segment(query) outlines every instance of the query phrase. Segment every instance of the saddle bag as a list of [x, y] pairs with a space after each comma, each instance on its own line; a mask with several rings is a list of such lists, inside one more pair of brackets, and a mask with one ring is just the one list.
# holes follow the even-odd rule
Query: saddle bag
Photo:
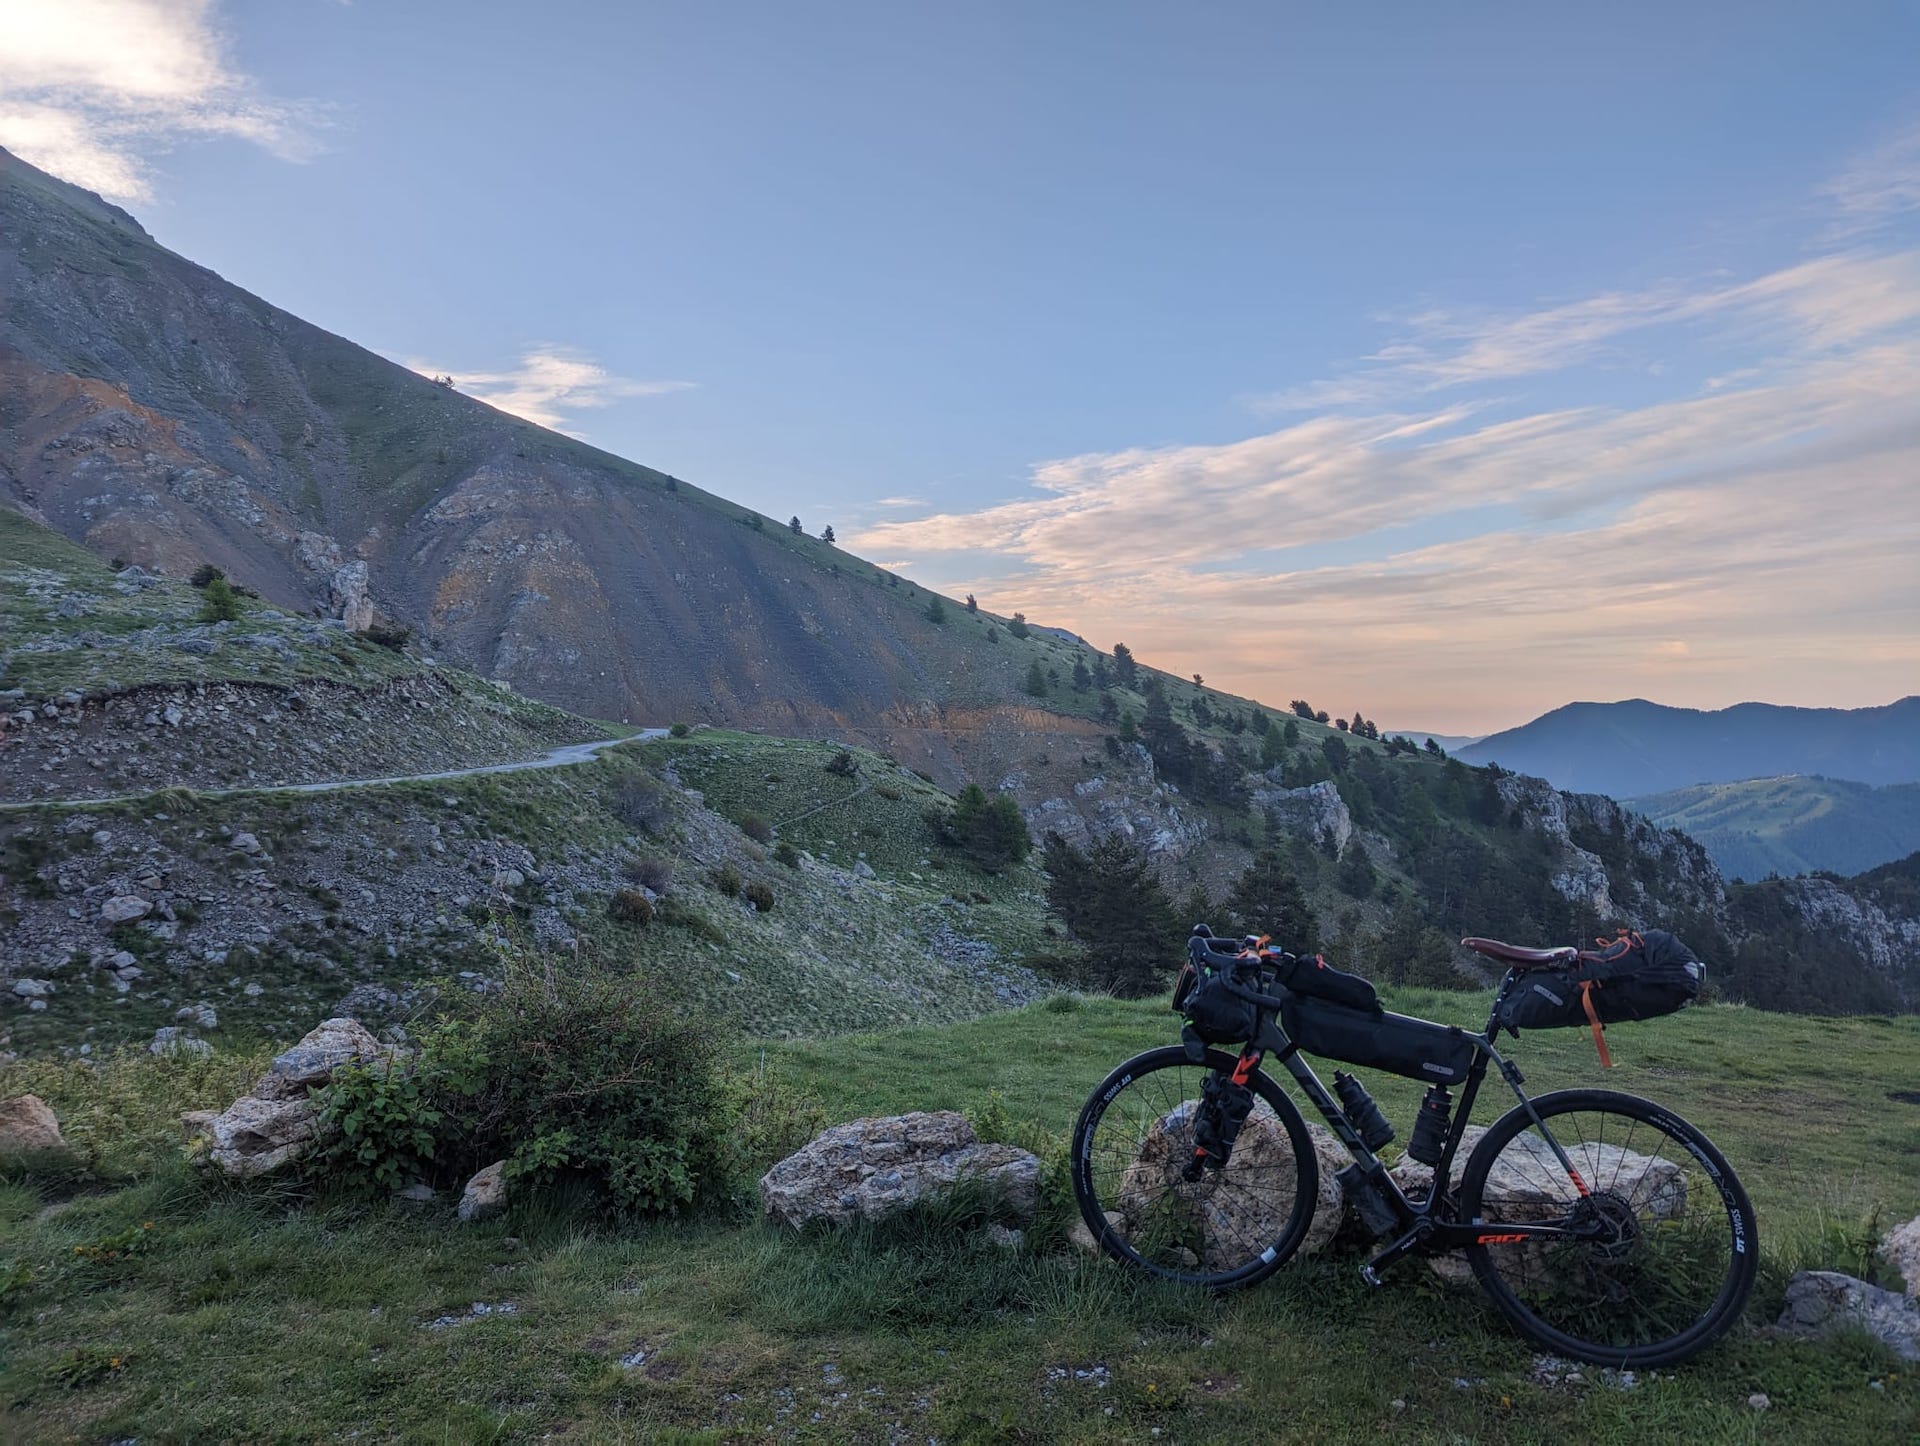
[[1678, 937], [1664, 930], [1621, 931], [1614, 939], [1597, 941], [1598, 948], [1580, 953], [1569, 968], [1533, 971], [1522, 977], [1500, 1006], [1500, 1024], [1516, 1035], [1523, 1029], [1588, 1026], [1592, 1028], [1604, 1065], [1611, 1061], [1599, 1032], [1605, 1024], [1659, 1017], [1676, 1011], [1699, 998], [1707, 968]]
[[1455, 1085], [1465, 1082], [1476, 1054], [1473, 1038], [1461, 1029], [1379, 1010], [1356, 1009], [1315, 997], [1289, 993], [1280, 1019], [1287, 1037], [1302, 1050], [1321, 1057], [1377, 1069], [1434, 1084]]

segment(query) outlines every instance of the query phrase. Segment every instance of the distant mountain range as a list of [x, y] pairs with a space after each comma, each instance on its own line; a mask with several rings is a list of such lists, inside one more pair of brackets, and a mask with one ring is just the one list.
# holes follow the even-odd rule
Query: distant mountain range
[[1703, 844], [1726, 877], [1754, 881], [1775, 873], [1784, 877], [1820, 871], [1851, 876], [1920, 851], [1920, 782], [1876, 787], [1844, 780], [1793, 776], [1694, 786], [1625, 801], [1627, 806], [1663, 826], [1680, 828]]
[[1888, 705], [1854, 710], [1801, 708], [1746, 702], [1716, 712], [1674, 708], [1639, 699], [1613, 703], [1573, 703], [1457, 751], [1469, 764], [1497, 763], [1510, 770], [1545, 778], [1564, 789], [1634, 799], [1695, 785], [1805, 775], [1877, 785], [1920, 782], [1920, 696], [1910, 696]]
[[1447, 752], [1453, 754], [1479, 741], [1483, 735], [1454, 735], [1434, 732], [1422, 729], [1388, 728], [1383, 725], [1381, 731], [1383, 736], [1396, 736], [1409, 738], [1416, 744], [1424, 746], [1429, 740]]

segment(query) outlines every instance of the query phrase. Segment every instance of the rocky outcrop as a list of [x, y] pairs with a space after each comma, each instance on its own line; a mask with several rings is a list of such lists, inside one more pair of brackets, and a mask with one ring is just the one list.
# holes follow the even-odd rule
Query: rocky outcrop
[[1351, 816], [1335, 782], [1326, 780], [1301, 788], [1278, 787], [1280, 769], [1266, 774], [1267, 784], [1255, 789], [1252, 795], [1253, 804], [1265, 815], [1275, 832], [1290, 837], [1304, 836], [1336, 858], [1344, 851], [1355, 830]]
[[1856, 881], [1837, 881], [1822, 877], [1805, 877], [1782, 881], [1786, 904], [1798, 913], [1809, 931], [1841, 936], [1871, 969], [1890, 978], [1910, 1006], [1920, 1003], [1920, 918], [1890, 912], [1865, 894]]
[[64, 1150], [66, 1146], [54, 1113], [39, 1097], [29, 1094], [0, 1101], [0, 1155], [33, 1153]]
[[457, 1208], [458, 1219], [463, 1222], [478, 1223], [504, 1213], [507, 1204], [506, 1161], [498, 1161], [476, 1172], [467, 1182]]
[[[1164, 864], [1187, 858], [1206, 842], [1211, 832], [1207, 818], [1187, 805], [1177, 791], [1159, 780], [1150, 753], [1138, 743], [1123, 748], [1118, 763], [1106, 774], [1084, 779], [1074, 784], [1071, 793], [1042, 798], [1023, 810], [1030, 830], [1038, 840], [1054, 833], [1076, 848], [1084, 849], [1113, 834], [1135, 841], [1153, 859]], [[1036, 794], [1036, 779], [1021, 771], [1000, 779], [999, 790], [1027, 798]]]
[[1611, 893], [1611, 881], [1600, 857], [1572, 842], [1567, 819], [1567, 797], [1543, 780], [1509, 774], [1497, 780], [1498, 795], [1510, 811], [1516, 809], [1547, 839], [1551, 855], [1550, 884], [1564, 899], [1587, 906], [1604, 919], [1616, 918], [1620, 912]]
[[388, 1059], [391, 1052], [355, 1021], [330, 1018], [273, 1061], [269, 1069], [250, 1090], [205, 1126], [211, 1143], [205, 1159], [232, 1178], [251, 1178], [271, 1173], [307, 1154], [319, 1136], [320, 1124], [308, 1092], [328, 1082], [336, 1069], [348, 1063]]
[[1785, 1305], [1776, 1327], [1785, 1335], [1808, 1339], [1824, 1339], [1840, 1331], [1865, 1330], [1904, 1360], [1920, 1361], [1920, 1302], [1836, 1272], [1810, 1271], [1796, 1273], [1788, 1284]]
[[373, 625], [375, 610], [368, 593], [368, 570], [366, 562], [357, 560], [341, 566], [333, 572], [328, 582], [329, 600], [335, 616], [343, 622], [349, 631], [365, 632]]
[[1030, 1219], [1038, 1207], [1039, 1161], [1032, 1153], [1005, 1145], [980, 1143], [965, 1116], [948, 1111], [856, 1120], [830, 1129], [765, 1173], [759, 1187], [765, 1213], [772, 1220], [797, 1227], [819, 1219], [843, 1224], [858, 1220], [875, 1220], [965, 1187], [995, 1198], [1017, 1218]]

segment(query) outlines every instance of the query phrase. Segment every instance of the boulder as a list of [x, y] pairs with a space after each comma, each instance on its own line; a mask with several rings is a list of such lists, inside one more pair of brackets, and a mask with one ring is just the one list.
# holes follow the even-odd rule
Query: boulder
[[357, 560], [338, 567], [329, 579], [329, 596], [335, 615], [353, 632], [363, 632], [372, 626], [374, 619], [374, 606], [368, 594], [368, 568], [366, 562]]
[[[1296, 1165], [1291, 1139], [1276, 1117], [1263, 1103], [1244, 1122], [1224, 1171], [1204, 1173], [1198, 1182], [1188, 1183], [1180, 1177], [1193, 1155], [1193, 1120], [1199, 1101], [1189, 1100], [1178, 1105], [1149, 1130], [1138, 1154], [1123, 1175], [1113, 1201], [1122, 1223], [1108, 1223], [1125, 1234], [1125, 1220], [1152, 1217], [1164, 1227], [1164, 1211], [1173, 1202], [1195, 1219], [1201, 1243], [1196, 1263], [1227, 1270], [1244, 1264], [1278, 1237], [1292, 1208], [1292, 1196], [1271, 1196], [1246, 1189], [1246, 1180], [1292, 1180]], [[1352, 1161], [1329, 1129], [1309, 1122], [1308, 1135], [1318, 1161], [1318, 1183], [1313, 1215], [1297, 1253], [1311, 1254], [1327, 1246], [1344, 1223], [1346, 1200], [1336, 1175]]]
[[1009, 1146], [979, 1143], [965, 1116], [948, 1111], [856, 1120], [830, 1129], [768, 1171], [760, 1182], [760, 1195], [768, 1218], [798, 1227], [816, 1219], [844, 1223], [860, 1219], [877, 1219], [964, 1186], [995, 1196], [1017, 1217], [1029, 1220], [1037, 1210], [1040, 1162], [1032, 1153]]
[[1785, 1335], [1806, 1339], [1823, 1339], [1839, 1331], [1865, 1330], [1903, 1359], [1920, 1362], [1920, 1302], [1836, 1272], [1802, 1271], [1791, 1277], [1777, 1328]]
[[[1069, 1244], [1089, 1254], [1098, 1255], [1102, 1253], [1098, 1242], [1084, 1219], [1076, 1219], [1068, 1235]], [[1104, 1211], [1103, 1215], [1109, 1229], [1123, 1232], [1126, 1222], [1124, 1216], [1115, 1211]]]
[[504, 1212], [507, 1201], [507, 1187], [504, 1175], [505, 1160], [488, 1165], [474, 1174], [467, 1182], [458, 1205], [457, 1216], [462, 1222], [475, 1223], [489, 1219]]
[[208, 1055], [212, 1053], [212, 1045], [192, 1033], [190, 1029], [178, 1026], [166, 1026], [156, 1030], [149, 1044], [149, 1052], [155, 1055]]
[[43, 979], [21, 978], [14, 982], [12, 992], [20, 998], [30, 1000], [42, 999], [54, 993], [56, 989], [51, 982]]
[[334, 1018], [323, 1022], [294, 1046], [276, 1058], [248, 1095], [242, 1096], [205, 1126], [212, 1143], [205, 1159], [233, 1178], [248, 1178], [272, 1172], [304, 1155], [319, 1138], [319, 1121], [309, 1091], [327, 1083], [336, 1069], [350, 1062], [387, 1060], [392, 1053], [354, 1020]]
[[[1486, 1195], [1503, 1201], [1500, 1219], [1507, 1222], [1553, 1218], [1575, 1203], [1579, 1194], [1544, 1140], [1528, 1130], [1508, 1142], [1489, 1174]], [[1684, 1173], [1674, 1162], [1601, 1143], [1569, 1144], [1567, 1154], [1584, 1177], [1628, 1197], [1644, 1219], [1676, 1219], [1685, 1213], [1687, 1201]], [[1403, 1192], [1417, 1198], [1432, 1190], [1432, 1168], [1404, 1157], [1388, 1171]], [[1443, 1280], [1463, 1284], [1472, 1283], [1472, 1269], [1463, 1255], [1451, 1253], [1427, 1258], [1430, 1269]], [[1468, 1126], [1455, 1156], [1450, 1185], [1457, 1190], [1466, 1163], [1488, 1127]], [[1538, 1270], [1540, 1246], [1528, 1245], [1510, 1249], [1501, 1259], [1510, 1261], [1517, 1273], [1524, 1274]]]
[[117, 895], [106, 900], [101, 909], [101, 919], [108, 924], [117, 924], [129, 922], [145, 917], [152, 909], [151, 903], [147, 900], [134, 895]]
[[255, 1083], [250, 1093], [262, 1099], [305, 1099], [309, 1090], [326, 1084], [338, 1067], [351, 1062], [369, 1062], [387, 1058], [391, 1052], [357, 1021], [346, 1018], [333, 1018], [322, 1022], [297, 1044], [274, 1059], [267, 1074]]
[[314, 1141], [317, 1131], [317, 1111], [308, 1099], [265, 1099], [249, 1095], [240, 1098], [212, 1122], [209, 1160], [232, 1178], [250, 1178], [271, 1172], [303, 1155]]
[[184, 1141], [190, 1147], [202, 1142], [211, 1143], [213, 1136], [213, 1125], [220, 1115], [214, 1111], [191, 1111], [182, 1113], [181, 1122]]
[[1920, 1297], [1920, 1215], [1889, 1232], [1881, 1242], [1878, 1253], [1901, 1278], [1908, 1297]]
[[0, 1101], [0, 1155], [62, 1150], [67, 1148], [54, 1113], [39, 1097], [29, 1094]]

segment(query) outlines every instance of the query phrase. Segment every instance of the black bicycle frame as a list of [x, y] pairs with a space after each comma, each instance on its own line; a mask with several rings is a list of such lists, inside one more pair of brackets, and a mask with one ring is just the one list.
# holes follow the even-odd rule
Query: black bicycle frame
[[1391, 1207], [1402, 1230], [1361, 1272], [1371, 1284], [1379, 1284], [1377, 1271], [1418, 1250], [1443, 1251], [1474, 1245], [1514, 1245], [1535, 1238], [1566, 1239], [1581, 1232], [1565, 1223], [1501, 1223], [1497, 1231], [1488, 1231], [1480, 1223], [1450, 1219], [1452, 1204], [1447, 1182], [1489, 1062], [1494, 1064], [1582, 1197], [1591, 1193], [1586, 1181], [1541, 1119], [1523, 1088], [1521, 1071], [1495, 1049], [1500, 1007], [1520, 973], [1510, 969], [1503, 979], [1482, 1035], [1469, 1035], [1476, 1051], [1439, 1160], [1433, 1167], [1434, 1186], [1425, 1201], [1411, 1201], [1361, 1137], [1341, 1107], [1278, 1023], [1283, 999], [1230, 982], [1229, 990], [1253, 1001], [1259, 1009], [1254, 1040], [1244, 1049], [1237, 1074], [1244, 1078], [1269, 1055], [1283, 1065], [1360, 1168], [1364, 1181]]

